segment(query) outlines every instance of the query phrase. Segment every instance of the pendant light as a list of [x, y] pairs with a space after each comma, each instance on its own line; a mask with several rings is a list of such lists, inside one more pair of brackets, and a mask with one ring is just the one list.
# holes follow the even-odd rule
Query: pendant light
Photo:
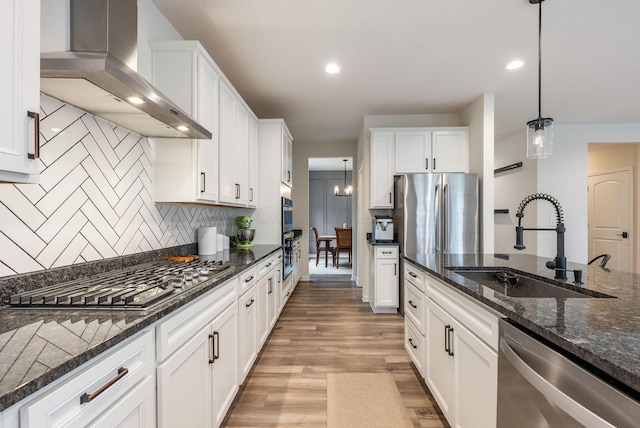
[[343, 196], [348, 197], [352, 196], [352, 187], [351, 185], [347, 186], [347, 159], [343, 159], [344, 165], [344, 184], [343, 191], [344, 192], [340, 193], [338, 184], [334, 188], [334, 196]]
[[527, 158], [534, 159], [546, 158], [551, 156], [553, 152], [553, 118], [542, 118], [541, 113], [541, 45], [542, 23], [542, 2], [545, 0], [529, 0], [530, 4], [539, 4], [539, 27], [538, 50], [538, 118], [527, 122]]

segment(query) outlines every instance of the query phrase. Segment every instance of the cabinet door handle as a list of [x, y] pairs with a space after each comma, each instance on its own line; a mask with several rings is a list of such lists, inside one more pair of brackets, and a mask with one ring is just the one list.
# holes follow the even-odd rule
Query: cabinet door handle
[[39, 158], [40, 145], [39, 130], [39, 113], [30, 111], [28, 111], [27, 116], [34, 119], [34, 152], [27, 155], [29, 159], [35, 159]]
[[448, 332], [450, 328], [450, 326], [449, 325], [445, 325], [444, 329], [445, 331], [444, 335], [445, 347], [445, 352], [450, 353], [449, 346], [449, 336]]
[[433, 167], [434, 172], [436, 169], [436, 158], [433, 158], [433, 163], [432, 161]]
[[246, 303], [245, 306], [247, 308], [251, 306], [254, 302], [255, 300], [252, 298], [249, 303]]
[[117, 375], [112, 378], [106, 383], [95, 391], [91, 393], [84, 393], [80, 398], [80, 403], [82, 404], [90, 402], [101, 394], [123, 377], [128, 374], [129, 370], [121, 366], [118, 370]]
[[397, 263], [394, 263], [394, 276], [397, 275]]
[[408, 341], [414, 349], [417, 349], [417, 347], [418, 346], [414, 345], [412, 338], [409, 338]]
[[425, 159], [426, 163], [425, 169], [428, 170], [429, 168], [429, 159], [427, 158]]
[[203, 172], [201, 172], [201, 191], [199, 192], [203, 193], [205, 192], [206, 184], [206, 174]]
[[449, 336], [449, 348], [448, 353], [450, 356], [454, 356], [453, 347], [452, 337], [454, 330], [454, 329], [450, 327], [449, 330], [448, 334]]
[[209, 340], [210, 338], [212, 352], [211, 357], [209, 361], [210, 364], [214, 364], [215, 360], [219, 359], [219, 332], [214, 330], [213, 334], [209, 334]]
[[250, 190], [250, 201], [253, 201], [254, 195], [253, 197], [254, 193], [253, 188], [248, 189]]
[[389, 202], [391, 205], [392, 201], [392, 194], [393, 193], [389, 192]]
[[414, 273], [410, 271], [407, 273], [414, 278], [417, 278], [417, 275]]
[[413, 305], [415, 304], [411, 301], [413, 300], [409, 300], [408, 302], [410, 306], [414, 308], [415, 310], [417, 307], [417, 305]]
[[240, 184], [235, 183], [237, 184], [235, 184], [236, 189], [236, 193], [235, 197], [236, 199], [240, 199]]
[[268, 278], [268, 294], [272, 294], [273, 291], [272, 286], [272, 282], [273, 284], [272, 278]]
[[291, 180], [291, 173], [288, 169], [287, 174], [287, 182], [290, 182]]

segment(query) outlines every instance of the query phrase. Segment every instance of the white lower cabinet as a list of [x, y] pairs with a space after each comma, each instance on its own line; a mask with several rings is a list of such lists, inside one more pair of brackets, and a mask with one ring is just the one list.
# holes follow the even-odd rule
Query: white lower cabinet
[[497, 348], [492, 346], [494, 330], [497, 334], [497, 317], [465, 297], [452, 290], [446, 290], [448, 286], [437, 282], [427, 276], [426, 338], [425, 381], [449, 423], [455, 427], [492, 428], [496, 426], [497, 395]]
[[254, 286], [241, 296], [238, 302], [239, 320], [239, 351], [240, 363], [238, 369], [239, 384], [243, 383], [257, 357], [257, 309], [258, 305], [257, 286]]
[[372, 263], [370, 278], [370, 291], [369, 303], [374, 313], [393, 313], [397, 312], [399, 301], [399, 252], [397, 246], [371, 246], [372, 251], [371, 256]]
[[258, 303], [257, 308], [257, 332], [258, 342], [257, 353], [261, 350], [269, 335], [271, 330], [277, 319], [276, 306], [277, 287], [280, 275], [280, 269], [274, 268], [259, 280], [257, 287], [257, 299]]
[[155, 426], [156, 407], [154, 338], [153, 331], [147, 330], [106, 353], [105, 355], [80, 367], [45, 392], [39, 394], [20, 408], [20, 427], [84, 427], [88, 426], [105, 427], [142, 427]]

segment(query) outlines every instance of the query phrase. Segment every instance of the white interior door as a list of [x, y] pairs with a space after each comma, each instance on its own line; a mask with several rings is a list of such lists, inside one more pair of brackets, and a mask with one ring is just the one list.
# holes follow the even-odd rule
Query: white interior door
[[589, 211], [589, 259], [606, 252], [612, 256], [606, 267], [623, 271], [633, 271], [634, 267], [633, 258], [633, 247], [630, 241], [633, 234], [633, 203], [634, 199], [631, 183], [631, 170], [624, 170], [615, 172], [599, 173], [589, 175], [588, 207]]

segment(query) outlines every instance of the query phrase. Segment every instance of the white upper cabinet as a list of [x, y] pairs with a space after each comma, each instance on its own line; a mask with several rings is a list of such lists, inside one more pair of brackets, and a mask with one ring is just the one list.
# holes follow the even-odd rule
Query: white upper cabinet
[[468, 172], [468, 129], [464, 126], [454, 128], [437, 128], [396, 130], [395, 137], [395, 173], [399, 174], [410, 173]]
[[250, 116], [249, 119], [249, 187], [248, 206], [252, 208], [257, 207], [259, 174], [258, 169], [258, 134], [259, 130], [257, 118]]
[[288, 132], [282, 132], [281, 149], [281, 182], [289, 187], [293, 187], [292, 182], [292, 167], [293, 163], [292, 148], [292, 138]]
[[436, 130], [432, 131], [432, 172], [460, 172], [469, 173], [469, 165], [468, 154], [469, 150], [468, 133], [468, 128], [459, 128]]
[[250, 123], [253, 117], [230, 86], [223, 82], [220, 88], [220, 115], [219, 119], [220, 141], [219, 151], [220, 155], [220, 169], [219, 182], [220, 202], [231, 205], [242, 206], [248, 206], [250, 194], [249, 178], [250, 150]]
[[370, 192], [370, 208], [393, 208], [394, 152], [394, 138], [395, 134], [394, 130], [371, 130], [371, 172], [370, 181], [371, 185]]
[[40, 75], [40, 0], [6, 0], [0, 7], [0, 33], [2, 40], [0, 51], [5, 62], [2, 68], [0, 83], [2, 96], [0, 103], [0, 126], [3, 132], [0, 142], [0, 181], [17, 182], [36, 182], [39, 171], [39, 134], [38, 130], [40, 109], [39, 103]]
[[160, 202], [191, 202], [215, 204], [218, 200], [218, 105], [220, 76], [213, 61], [198, 42], [190, 41], [174, 41], [170, 42], [151, 42], [154, 84], [183, 110], [212, 133], [212, 140], [156, 139], [155, 150], [155, 201]]

